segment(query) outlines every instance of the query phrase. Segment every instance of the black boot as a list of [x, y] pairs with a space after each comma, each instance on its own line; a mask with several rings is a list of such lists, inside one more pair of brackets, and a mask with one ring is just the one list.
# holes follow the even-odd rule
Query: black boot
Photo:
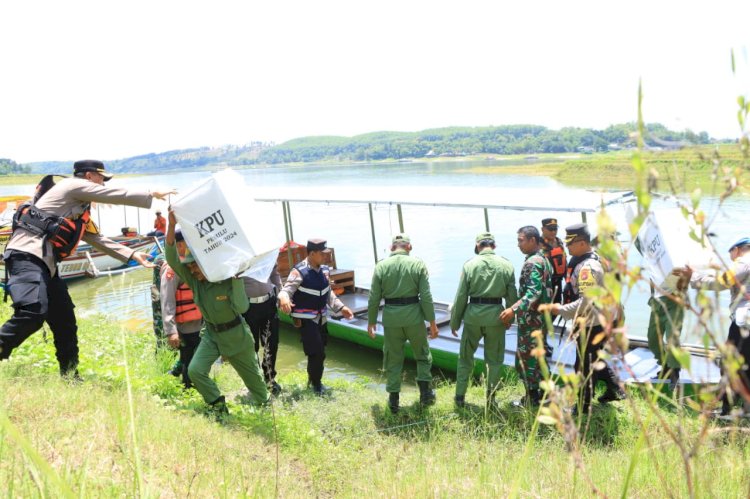
[[454, 400], [455, 404], [457, 408], [464, 408], [465, 406], [465, 395], [455, 395]]
[[430, 382], [426, 381], [418, 381], [418, 385], [420, 390], [420, 404], [423, 406], [427, 406], [434, 405], [436, 398], [434, 391], [430, 387]]
[[626, 394], [622, 388], [616, 385], [614, 386], [608, 386], [604, 394], [597, 399], [600, 404], [606, 404], [606, 403], [624, 400], [626, 398]]
[[388, 405], [390, 410], [392, 414], [397, 414], [399, 411], [399, 392], [390, 392], [389, 395], [389, 400]]
[[209, 417], [210, 417], [219, 422], [221, 422], [227, 417], [229, 413], [225, 400], [225, 396], [222, 395], [216, 400], [209, 404]]

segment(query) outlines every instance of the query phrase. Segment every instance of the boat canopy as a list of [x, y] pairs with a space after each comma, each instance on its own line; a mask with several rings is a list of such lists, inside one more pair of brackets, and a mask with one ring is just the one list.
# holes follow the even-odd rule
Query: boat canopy
[[571, 190], [571, 196], [564, 196], [559, 187], [530, 189], [516, 188], [503, 189], [432, 187], [428, 189], [400, 188], [375, 189], [371, 188], [352, 188], [342, 192], [323, 191], [319, 197], [310, 189], [286, 189], [278, 192], [264, 189], [255, 200], [265, 202], [306, 203], [344, 203], [349, 204], [437, 206], [528, 211], [593, 213], [599, 211], [602, 206], [631, 202], [635, 200], [634, 191], [616, 191], [612, 192]]

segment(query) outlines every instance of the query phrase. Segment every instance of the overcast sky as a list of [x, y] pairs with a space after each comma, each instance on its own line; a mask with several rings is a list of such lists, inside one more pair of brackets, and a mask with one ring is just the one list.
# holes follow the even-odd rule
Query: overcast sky
[[[295, 137], [313, 135], [353, 135], [373, 131], [415, 131], [431, 127], [536, 124], [556, 129], [566, 126], [600, 128], [637, 119], [637, 82], [644, 82], [643, 118], [679, 130], [707, 131], [713, 138], [738, 137], [737, 95], [749, 93], [750, 1], [713, 2], [633, 1], [456, 1], [376, 0], [316, 1], [151, 1], [0, 0], [0, 156], [20, 162], [90, 158], [112, 159], [182, 148], [245, 143], [256, 140], [281, 142]], [[731, 73], [730, 50], [734, 49], [738, 74]]]

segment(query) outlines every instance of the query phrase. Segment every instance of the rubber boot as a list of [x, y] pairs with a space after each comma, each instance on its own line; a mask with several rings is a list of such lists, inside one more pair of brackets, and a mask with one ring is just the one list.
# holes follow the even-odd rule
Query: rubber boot
[[389, 400], [388, 405], [390, 410], [392, 414], [397, 414], [399, 411], [399, 392], [390, 392], [389, 395]]
[[435, 404], [436, 398], [434, 391], [430, 388], [430, 382], [426, 381], [418, 381], [418, 385], [420, 390], [420, 404], [423, 406], [429, 406]]
[[454, 400], [454, 402], [457, 408], [464, 408], [466, 404], [465, 401], [465, 395], [455, 395]]

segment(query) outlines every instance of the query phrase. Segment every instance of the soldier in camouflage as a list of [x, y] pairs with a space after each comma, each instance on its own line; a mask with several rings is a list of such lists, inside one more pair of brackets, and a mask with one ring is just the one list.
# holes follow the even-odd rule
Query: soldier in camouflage
[[[544, 329], [543, 316], [538, 310], [540, 305], [551, 303], [553, 296], [553, 270], [542, 249], [540, 232], [534, 226], [526, 226], [519, 229], [517, 235], [518, 248], [527, 256], [520, 273], [519, 286], [519, 299], [501, 313], [501, 320], [510, 323], [515, 315], [518, 325], [516, 358], [515, 367], [525, 387], [525, 395], [523, 399], [512, 404], [519, 407], [537, 405], [542, 401], [539, 386], [542, 377], [537, 353], [544, 354], [543, 345], [539, 340]], [[533, 337], [535, 331], [540, 331], [539, 336]], [[534, 351], [538, 346], [541, 350]]]

